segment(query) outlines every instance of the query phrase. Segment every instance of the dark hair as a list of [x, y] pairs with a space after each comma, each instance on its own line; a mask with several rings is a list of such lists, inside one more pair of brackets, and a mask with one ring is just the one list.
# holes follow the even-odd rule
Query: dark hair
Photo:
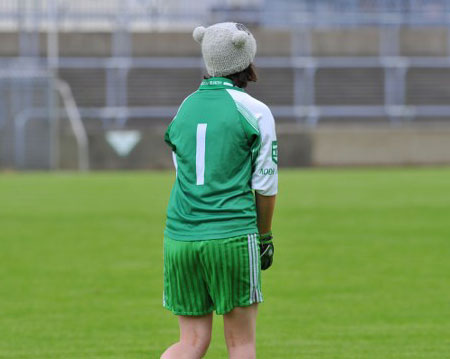
[[[233, 84], [238, 87], [242, 88], [246, 88], [249, 81], [250, 82], [256, 82], [258, 78], [256, 72], [254, 65], [251, 63], [247, 68], [237, 73], [225, 76], [224, 77], [229, 79], [232, 80]], [[210, 76], [204, 76], [204, 79], [208, 79], [212, 77]]]

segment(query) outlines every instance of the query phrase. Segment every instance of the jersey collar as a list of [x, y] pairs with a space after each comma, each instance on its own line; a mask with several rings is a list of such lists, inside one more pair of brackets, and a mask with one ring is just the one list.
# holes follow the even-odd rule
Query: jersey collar
[[241, 91], [245, 91], [243, 89], [233, 85], [233, 83], [230, 79], [222, 77], [211, 77], [211, 78], [203, 80], [200, 85], [199, 90], [223, 89], [232, 89]]

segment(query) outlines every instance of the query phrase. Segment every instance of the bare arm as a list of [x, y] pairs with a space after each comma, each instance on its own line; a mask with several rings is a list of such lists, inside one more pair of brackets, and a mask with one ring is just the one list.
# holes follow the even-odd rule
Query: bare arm
[[255, 192], [255, 196], [257, 215], [257, 223], [258, 229], [260, 234], [264, 234], [271, 231], [272, 221], [275, 205], [276, 199], [276, 195], [270, 196], [265, 196]]

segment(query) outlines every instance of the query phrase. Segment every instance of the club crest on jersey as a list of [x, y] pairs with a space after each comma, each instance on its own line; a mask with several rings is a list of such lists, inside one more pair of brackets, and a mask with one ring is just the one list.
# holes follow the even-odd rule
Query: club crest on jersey
[[274, 163], [278, 164], [278, 148], [277, 141], [272, 141], [272, 159]]

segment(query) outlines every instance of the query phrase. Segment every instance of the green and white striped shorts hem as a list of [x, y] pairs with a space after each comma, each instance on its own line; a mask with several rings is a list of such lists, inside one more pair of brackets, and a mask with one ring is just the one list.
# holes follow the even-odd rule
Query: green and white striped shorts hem
[[177, 241], [166, 237], [164, 241], [164, 286], [163, 305], [177, 315], [204, 315], [215, 310], [217, 314], [224, 314], [230, 311], [235, 307], [242, 307], [263, 301], [261, 289], [261, 277], [259, 243], [259, 238], [256, 233], [243, 236], [221, 239], [201, 241]]

